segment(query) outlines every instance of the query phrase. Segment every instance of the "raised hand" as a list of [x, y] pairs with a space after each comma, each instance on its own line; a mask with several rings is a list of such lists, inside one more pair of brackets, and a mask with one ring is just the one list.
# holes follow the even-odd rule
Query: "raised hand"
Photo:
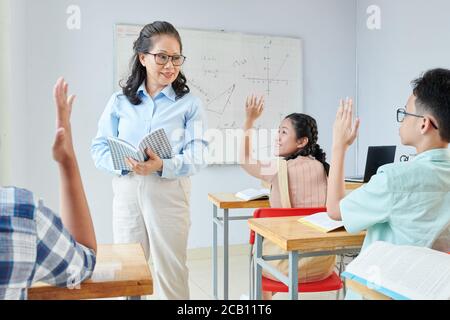
[[72, 110], [72, 106], [75, 99], [74, 95], [68, 96], [68, 84], [61, 77], [57, 82], [53, 91], [57, 114], [56, 119], [56, 124], [57, 128], [55, 141], [53, 147], [53, 158], [59, 163], [60, 183], [60, 200], [61, 206], [60, 213], [63, 224], [71, 234], [75, 241], [95, 251], [97, 250], [97, 246], [95, 233], [78, 166], [73, 146], [70, 119]]
[[353, 120], [353, 103], [352, 99], [347, 98], [345, 101], [341, 99], [339, 108], [337, 112], [336, 119], [334, 124], [333, 133], [333, 148], [337, 148], [346, 150], [350, 146], [352, 145], [357, 136], [360, 123], [360, 119]]
[[68, 96], [68, 85], [63, 78], [59, 78], [54, 88], [54, 99], [57, 113], [56, 122], [57, 131], [53, 148], [53, 156], [54, 160], [61, 164], [63, 164], [75, 158], [75, 154], [74, 152], [71, 132], [70, 119], [72, 110], [72, 106], [75, 99], [75, 95]]
[[246, 104], [246, 121], [252, 123], [261, 116], [262, 113], [264, 109], [264, 98], [262, 95], [258, 100], [258, 97], [254, 95], [250, 95], [252, 96], [247, 97]]

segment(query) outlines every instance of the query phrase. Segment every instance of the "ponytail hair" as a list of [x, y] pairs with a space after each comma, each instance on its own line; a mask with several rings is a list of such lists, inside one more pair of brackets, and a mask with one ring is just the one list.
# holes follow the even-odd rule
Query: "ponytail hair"
[[317, 160], [323, 164], [325, 171], [328, 177], [330, 166], [326, 161], [326, 154], [317, 142], [318, 142], [318, 132], [317, 123], [315, 119], [305, 114], [293, 113], [285, 118], [291, 120], [293, 126], [295, 130], [297, 138], [298, 139], [305, 137], [308, 138], [308, 144], [293, 154], [285, 158], [286, 161], [290, 160], [295, 159], [299, 156], [307, 157], [308, 156], [313, 156]]
[[[173, 36], [179, 43], [181, 52], [182, 52], [182, 43], [180, 35], [174, 26], [168, 22], [162, 21], [156, 21], [147, 25], [142, 29], [138, 38], [134, 43], [133, 48], [134, 54], [131, 60], [130, 65], [131, 72], [125, 84], [120, 83], [123, 93], [134, 106], [143, 103], [137, 92], [142, 83], [147, 80], [147, 69], [140, 63], [139, 54], [150, 52], [154, 44], [154, 39], [156, 36], [165, 35]], [[190, 92], [185, 75], [180, 71], [176, 80], [171, 84], [175, 92], [177, 101]]]

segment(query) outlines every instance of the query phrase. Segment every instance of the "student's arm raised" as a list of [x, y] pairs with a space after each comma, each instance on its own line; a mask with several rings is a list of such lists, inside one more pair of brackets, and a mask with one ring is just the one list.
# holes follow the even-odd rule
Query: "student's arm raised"
[[246, 118], [244, 126], [244, 132], [242, 145], [241, 150], [240, 162], [243, 169], [249, 174], [257, 178], [261, 178], [261, 166], [260, 162], [253, 158], [252, 153], [253, 148], [252, 137], [254, 123], [261, 115], [264, 109], [264, 98], [262, 97], [258, 98], [254, 95], [247, 97], [246, 106]]
[[335, 220], [342, 220], [339, 203], [345, 196], [345, 186], [344, 171], [345, 155], [348, 149], [353, 143], [357, 136], [360, 122], [357, 118], [353, 123], [353, 101], [347, 98], [345, 101], [341, 100], [334, 125], [333, 132], [333, 137], [332, 158], [328, 180], [327, 201], [327, 210], [330, 217]]
[[64, 225], [77, 242], [95, 251], [97, 250], [97, 244], [93, 225], [80, 174], [72, 141], [72, 133], [70, 119], [73, 104], [75, 96], [68, 97], [68, 85], [61, 77], [57, 82], [54, 88], [54, 97], [56, 106], [57, 116], [56, 122], [57, 128], [56, 136], [53, 148], [53, 155], [54, 159], [59, 165], [60, 178], [61, 218]]

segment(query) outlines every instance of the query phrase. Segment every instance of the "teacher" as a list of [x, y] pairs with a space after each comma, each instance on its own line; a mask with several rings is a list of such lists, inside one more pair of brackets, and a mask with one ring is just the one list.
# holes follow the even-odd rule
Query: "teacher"
[[[92, 142], [91, 151], [96, 167], [115, 175], [113, 179], [113, 231], [115, 243], [142, 243], [147, 259], [151, 257], [156, 292], [161, 299], [189, 299], [188, 270], [186, 263], [188, 238], [190, 226], [190, 200], [191, 188], [190, 177], [206, 166], [205, 158], [208, 144], [203, 138], [206, 123], [201, 101], [190, 93], [186, 78], [180, 70], [186, 58], [182, 55], [182, 42], [178, 31], [168, 22], [157, 21], [143, 27], [138, 39], [134, 43], [134, 55], [132, 59], [131, 74], [120, 92], [113, 94], [99, 120], [97, 137]], [[146, 151], [149, 157], [149, 161], [140, 163], [132, 159], [127, 160], [131, 171], [115, 171], [107, 140], [111, 136], [117, 137], [137, 146], [143, 137], [161, 128], [164, 129], [169, 138], [175, 156], [171, 159], [161, 159], [151, 150]]]

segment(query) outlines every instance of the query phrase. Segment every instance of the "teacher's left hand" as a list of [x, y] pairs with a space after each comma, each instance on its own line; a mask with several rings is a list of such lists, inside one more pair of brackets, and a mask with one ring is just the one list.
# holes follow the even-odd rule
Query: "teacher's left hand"
[[162, 171], [163, 167], [163, 163], [162, 159], [157, 156], [152, 150], [146, 148], [146, 152], [150, 159], [145, 162], [139, 162], [135, 160], [130, 158], [126, 159], [128, 164], [132, 171], [136, 173], [137, 175], [146, 176], [158, 171]]

